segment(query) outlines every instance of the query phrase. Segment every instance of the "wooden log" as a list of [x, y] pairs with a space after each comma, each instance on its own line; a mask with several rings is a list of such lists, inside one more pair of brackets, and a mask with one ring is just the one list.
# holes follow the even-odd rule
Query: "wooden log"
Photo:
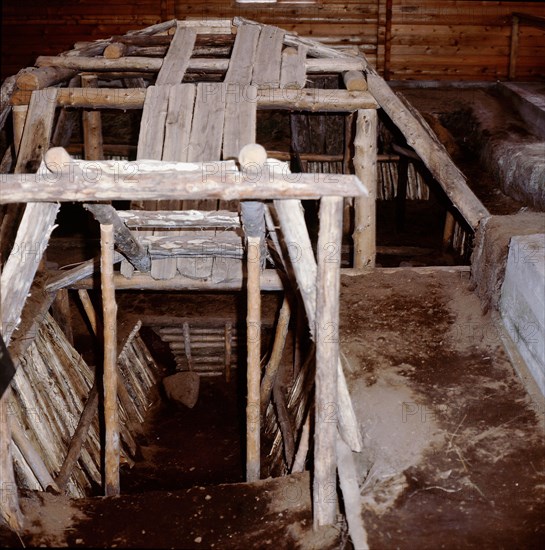
[[[307, 229], [301, 205], [299, 201], [282, 200], [273, 202], [279, 219], [293, 270], [294, 271], [305, 309], [312, 338], [315, 342], [316, 300], [316, 282], [317, 266]], [[343, 438], [355, 452], [361, 452], [362, 442], [342, 366], [339, 358], [337, 365], [338, 395], [339, 407], [337, 412], [338, 416], [339, 430]]]
[[286, 464], [289, 471], [293, 463], [295, 455], [295, 438], [291, 421], [288, 409], [286, 402], [285, 387], [277, 381], [274, 385], [273, 390], [273, 395], [278, 424], [282, 435], [282, 438]]
[[248, 176], [235, 172], [221, 172], [216, 163], [206, 163], [204, 174], [197, 171], [183, 173], [174, 171], [151, 173], [144, 172], [121, 178], [117, 175], [103, 172], [99, 163], [93, 163], [85, 173], [75, 169], [70, 174], [58, 173], [46, 175], [38, 174], [34, 175], [4, 174], [0, 177], [0, 204], [19, 202], [75, 202], [129, 200], [187, 200], [216, 199], [229, 201], [234, 200], [266, 200], [284, 198], [294, 198], [313, 201], [321, 196], [364, 196], [368, 193], [357, 176], [330, 174], [289, 174], [282, 170], [272, 174], [268, 171]]
[[133, 235], [118, 215], [115, 209], [111, 205], [99, 204], [84, 204], [84, 208], [90, 211], [98, 222], [103, 225], [113, 225], [115, 243], [118, 249], [138, 271], [147, 272], [151, 270], [151, 259], [149, 253]]
[[184, 349], [187, 361], [187, 365], [190, 371], [193, 369], [193, 364], [191, 350], [191, 345], [190, 332], [189, 323], [185, 322], [183, 326], [184, 345]]
[[444, 228], [443, 233], [442, 246], [444, 251], [447, 251], [450, 246], [451, 246], [453, 242], [453, 238], [455, 227], [456, 222], [454, 217], [451, 212], [447, 211], [446, 214]]
[[[310, 89], [288, 88], [282, 89], [267, 89], [259, 90], [256, 96], [251, 92], [251, 88], [243, 88], [239, 91], [246, 101], [256, 102], [258, 109], [307, 110], [313, 112], [348, 112], [360, 109], [368, 109], [377, 108], [377, 103], [369, 92], [351, 92], [347, 90], [323, 89], [316, 88]], [[112, 88], [99, 88], [91, 95], [82, 88], [62, 88], [53, 90], [58, 91], [57, 101], [59, 106], [65, 106], [85, 108], [139, 109], [143, 107], [147, 88], [132, 88], [128, 89]], [[12, 105], [29, 104], [29, 92], [19, 91], [13, 94], [10, 100]], [[39, 90], [38, 93], [49, 96], [51, 89]], [[202, 58], [201, 65], [212, 60]], [[193, 62], [198, 60], [190, 60], [188, 69]]]
[[115, 299], [115, 288], [113, 274], [114, 242], [114, 225], [101, 225], [101, 281], [103, 305], [104, 333], [104, 363], [103, 372], [104, 402], [105, 434], [105, 468], [104, 472], [105, 496], [115, 496], [120, 494], [119, 470], [120, 448], [117, 403], [118, 384], [117, 379], [117, 338], [116, 334], [117, 328], [117, 307]]
[[508, 79], [513, 81], [516, 77], [516, 73], [518, 52], [519, 42], [519, 17], [513, 13], [512, 20], [510, 41], [509, 58]]
[[[238, 267], [227, 279], [218, 281], [211, 277], [199, 279], [178, 275], [168, 280], [157, 280], [146, 274], [136, 273], [130, 280], [119, 274], [114, 275], [115, 286], [119, 290], [209, 290], [229, 290], [236, 291], [245, 290], [246, 280], [242, 273], [242, 265], [240, 261]], [[261, 281], [260, 286], [263, 291], [280, 291], [284, 289], [282, 282], [276, 270], [268, 269], [261, 273]], [[69, 288], [80, 289], [98, 289], [98, 282], [93, 278], [80, 280], [70, 285]]]
[[350, 536], [352, 540], [353, 547], [359, 550], [368, 550], [367, 533], [365, 529], [361, 513], [361, 498], [359, 488], [359, 478], [354, 460], [353, 454], [351, 450], [338, 434], [336, 440], [336, 455], [339, 479], [340, 484], [343, 497], [345, 512]]
[[231, 379], [231, 368], [232, 354], [233, 332], [232, 322], [226, 322], [225, 325], [224, 335], [225, 343], [225, 354], [224, 359], [225, 379], [228, 384]]
[[[396, 206], [396, 211], [395, 215], [396, 219], [396, 229], [399, 231], [403, 231], [405, 224], [405, 213], [409, 165], [408, 158], [402, 155], [398, 163], [398, 169], [397, 190], [395, 198]], [[353, 266], [356, 267], [364, 267], [362, 266]]]
[[286, 341], [289, 326], [290, 316], [290, 309], [289, 302], [286, 296], [285, 296], [281, 307], [277, 323], [272, 351], [261, 382], [260, 395], [260, 412], [263, 417], [270, 401], [271, 394], [277, 375]]
[[350, 91], [367, 91], [368, 89], [367, 81], [366, 81], [364, 73], [360, 71], [348, 71], [343, 74], [343, 79], [346, 89]]
[[125, 211], [118, 210], [117, 213], [122, 220], [128, 227], [137, 228], [173, 228], [224, 229], [236, 229], [241, 227], [240, 217], [238, 212], [222, 211], [199, 211], [195, 210], [175, 211], [137, 211], [133, 210]]
[[[103, 147], [102, 124], [101, 112], [97, 110], [87, 110], [82, 113], [84, 149], [85, 160], [103, 160], [104, 156]], [[86, 75], [81, 77], [81, 84], [83, 89], [98, 88], [98, 78], [94, 75]]]
[[376, 249], [376, 195], [377, 173], [376, 159], [377, 149], [377, 114], [375, 109], [358, 110], [356, 125], [356, 133], [354, 141], [354, 157], [353, 162], [356, 175], [364, 182], [368, 190], [368, 195], [364, 197], [355, 197], [354, 202], [354, 231], [353, 235], [354, 247], [354, 267], [359, 268], [367, 265], [371, 267], [375, 265]]
[[97, 382], [95, 379], [80, 417], [75, 431], [72, 437], [64, 460], [56, 479], [56, 483], [61, 491], [65, 491], [74, 468], [81, 454], [82, 449], [85, 442], [92, 422], [98, 409], [99, 397]]
[[260, 274], [261, 268], [261, 240], [259, 236], [247, 236], [247, 249], [248, 253], [247, 264], [247, 364], [247, 395], [246, 418], [247, 441], [246, 456], [246, 481], [250, 482], [260, 480], [260, 378], [261, 310]]
[[72, 69], [68, 69], [52, 66], [38, 68], [36, 67], [31, 67], [23, 71], [17, 78], [17, 87], [21, 90], [35, 90], [47, 88], [71, 79], [76, 74], [76, 70]]
[[128, 48], [125, 43], [119, 42], [113, 42], [107, 46], [104, 50], [103, 54], [104, 58], [109, 59], [118, 59], [122, 57], [126, 54]]
[[332, 525], [335, 521], [337, 503], [336, 498], [336, 458], [337, 416], [338, 402], [337, 398], [339, 346], [339, 301], [340, 279], [340, 253], [342, 234], [342, 197], [328, 197], [321, 200], [320, 213], [320, 226], [318, 240], [318, 262], [316, 304], [316, 361], [315, 394], [316, 412], [314, 446], [314, 467], [313, 486], [314, 526]]

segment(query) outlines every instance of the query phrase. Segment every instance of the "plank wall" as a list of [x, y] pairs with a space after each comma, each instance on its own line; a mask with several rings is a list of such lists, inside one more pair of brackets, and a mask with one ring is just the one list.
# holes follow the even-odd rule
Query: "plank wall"
[[[37, 55], [52, 55], [71, 48], [75, 42], [103, 38], [173, 18], [209, 18], [242, 16], [282, 27], [336, 46], [358, 46], [388, 79], [459, 80], [501, 80], [507, 77], [512, 12], [521, 12], [545, 17], [545, 2], [511, 2], [436, 0], [279, 0], [275, 4], [238, 4], [233, 0], [194, 0], [190, 2], [177, 0], [76, 0], [69, 2], [65, 0], [2, 0], [2, 79], [33, 63]], [[517, 76], [520, 80], [545, 78], [545, 29], [521, 25]]]

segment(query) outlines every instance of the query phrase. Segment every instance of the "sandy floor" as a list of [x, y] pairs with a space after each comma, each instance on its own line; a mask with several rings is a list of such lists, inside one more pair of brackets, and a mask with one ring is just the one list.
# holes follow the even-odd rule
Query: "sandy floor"
[[[352, 371], [347, 373], [366, 448], [357, 457], [362, 487], [362, 509], [371, 549], [504, 548], [538, 548], [545, 538], [545, 408], [529, 398], [502, 347], [499, 333], [491, 318], [482, 316], [477, 298], [468, 289], [468, 272], [418, 273], [416, 268], [342, 278], [341, 346]], [[257, 484], [213, 485], [220, 481], [238, 481], [241, 471], [239, 428], [227, 419], [238, 418], [236, 401], [225, 385], [204, 387], [200, 407], [210, 407], [204, 415], [172, 411], [150, 428], [143, 444], [142, 461], [123, 476], [125, 494], [118, 498], [94, 498], [75, 502], [48, 495], [32, 496], [24, 501], [29, 530], [21, 537], [26, 545], [60, 546], [218, 548], [346, 548], [346, 530], [342, 524], [316, 534], [312, 533], [309, 480], [307, 475], [264, 481]], [[1, 541], [10, 546], [22, 545], [16, 538]], [[212, 403], [223, 413], [223, 418], [216, 417]]]

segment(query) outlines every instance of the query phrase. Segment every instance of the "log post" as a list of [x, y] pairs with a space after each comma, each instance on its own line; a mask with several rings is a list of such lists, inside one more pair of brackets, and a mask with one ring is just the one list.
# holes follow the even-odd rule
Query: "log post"
[[101, 277], [104, 329], [104, 355], [103, 378], [105, 430], [105, 496], [114, 496], [120, 494], [119, 468], [120, 450], [117, 399], [117, 309], [115, 298], [115, 286], [113, 276], [113, 268], [114, 248], [113, 225], [101, 225], [100, 229], [101, 235]]
[[342, 197], [325, 197], [321, 199], [320, 214], [320, 225], [318, 241], [318, 263], [316, 305], [316, 371], [315, 394], [316, 410], [314, 452], [313, 502], [314, 506], [314, 527], [334, 524], [337, 509], [336, 482], [337, 392], [337, 366], [339, 354], [339, 312], [340, 266], [342, 231]]
[[512, 25], [510, 41], [509, 63], [508, 72], [508, 80], [514, 80], [516, 76], [516, 71], [518, 51], [519, 39], [519, 17], [513, 14], [512, 19]]
[[246, 480], [249, 482], [258, 480], [260, 476], [260, 376], [261, 372], [260, 365], [261, 319], [260, 272], [261, 257], [260, 250], [260, 236], [247, 236], [247, 243], [247, 336], [247, 406], [246, 410], [247, 428]]
[[[84, 155], [86, 160], [101, 160], [104, 158], [103, 147], [103, 141], [101, 115], [100, 111], [96, 110], [85, 110], [82, 114], [84, 146]], [[98, 88], [98, 80], [96, 75], [82, 75], [81, 82], [82, 88]]]
[[406, 200], [408, 177], [409, 162], [407, 157], [401, 154], [398, 164], [398, 170], [397, 191], [395, 199], [396, 203], [395, 215], [396, 217], [396, 227], [397, 231], [404, 231], [405, 223]]
[[354, 141], [354, 166], [356, 174], [368, 190], [368, 196], [356, 197], [354, 201], [354, 232], [353, 236], [354, 244], [354, 268], [374, 267], [376, 254], [376, 198], [377, 168], [376, 164], [377, 148], [376, 144], [377, 134], [377, 114], [375, 109], [358, 110], [356, 126], [356, 133]]
[[447, 251], [449, 247], [452, 244], [455, 227], [455, 219], [453, 215], [450, 211], [447, 211], [446, 214], [443, 235], [442, 243], [443, 251]]

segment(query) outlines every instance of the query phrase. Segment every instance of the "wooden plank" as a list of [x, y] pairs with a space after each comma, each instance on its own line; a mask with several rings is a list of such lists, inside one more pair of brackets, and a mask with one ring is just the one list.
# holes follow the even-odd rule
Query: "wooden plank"
[[184, 162], [188, 162], [188, 152], [190, 144], [190, 133], [193, 116], [193, 109], [196, 92], [196, 86], [192, 84], [179, 84], [170, 88], [169, 94], [168, 107], [165, 124], [165, 136], [162, 160], [167, 161]]
[[194, 29], [184, 27], [179, 24], [176, 31], [157, 77], [156, 85], [175, 84], [181, 83], [193, 52], [196, 38], [196, 33]]
[[49, 202], [53, 201], [68, 202], [74, 201], [78, 202], [120, 200], [190, 200], [213, 199], [230, 201], [235, 200], [259, 200], [295, 198], [305, 200], [317, 199], [323, 196], [334, 196], [353, 197], [367, 194], [367, 190], [356, 176], [332, 174], [292, 174], [276, 171], [269, 178], [269, 172], [265, 170], [261, 174], [242, 176], [236, 172], [222, 172], [214, 169], [215, 164], [210, 163], [211, 172], [164, 172], [136, 174], [129, 178], [120, 178], [114, 174], [102, 173], [98, 180], [91, 180], [83, 174], [74, 172], [71, 176], [60, 174], [55, 177], [36, 175], [29, 181], [28, 175], [6, 174], [0, 175], [0, 204], [19, 202]]
[[321, 199], [320, 210], [320, 224], [317, 249], [318, 259], [316, 302], [316, 360], [315, 393], [316, 420], [314, 442], [313, 513], [315, 527], [334, 524], [337, 510], [336, 481], [337, 397], [337, 366], [339, 355], [339, 313], [340, 267], [343, 200], [339, 197], [329, 197]]
[[190, 137], [190, 146], [188, 150], [188, 162], [220, 160], [225, 111], [226, 87], [220, 83], [198, 83], [193, 120]]
[[284, 49], [281, 60], [280, 83], [280, 88], [304, 88], [307, 81], [305, 59], [306, 59], [307, 49], [305, 46], [301, 45], [297, 48], [289, 47]]
[[280, 85], [280, 72], [281, 68], [283, 40], [285, 31], [277, 27], [265, 25], [261, 29], [255, 57], [252, 84], [256, 85], [260, 88], [278, 88]]
[[143, 111], [138, 144], [137, 158], [142, 159], [155, 159], [160, 160], [162, 156], [165, 128], [168, 106], [169, 88], [162, 86], [150, 86], [147, 90], [143, 107]]
[[250, 84], [253, 72], [254, 59], [260, 32], [258, 27], [251, 25], [244, 25], [238, 29], [225, 78], [226, 83], [240, 84], [245, 85]]

